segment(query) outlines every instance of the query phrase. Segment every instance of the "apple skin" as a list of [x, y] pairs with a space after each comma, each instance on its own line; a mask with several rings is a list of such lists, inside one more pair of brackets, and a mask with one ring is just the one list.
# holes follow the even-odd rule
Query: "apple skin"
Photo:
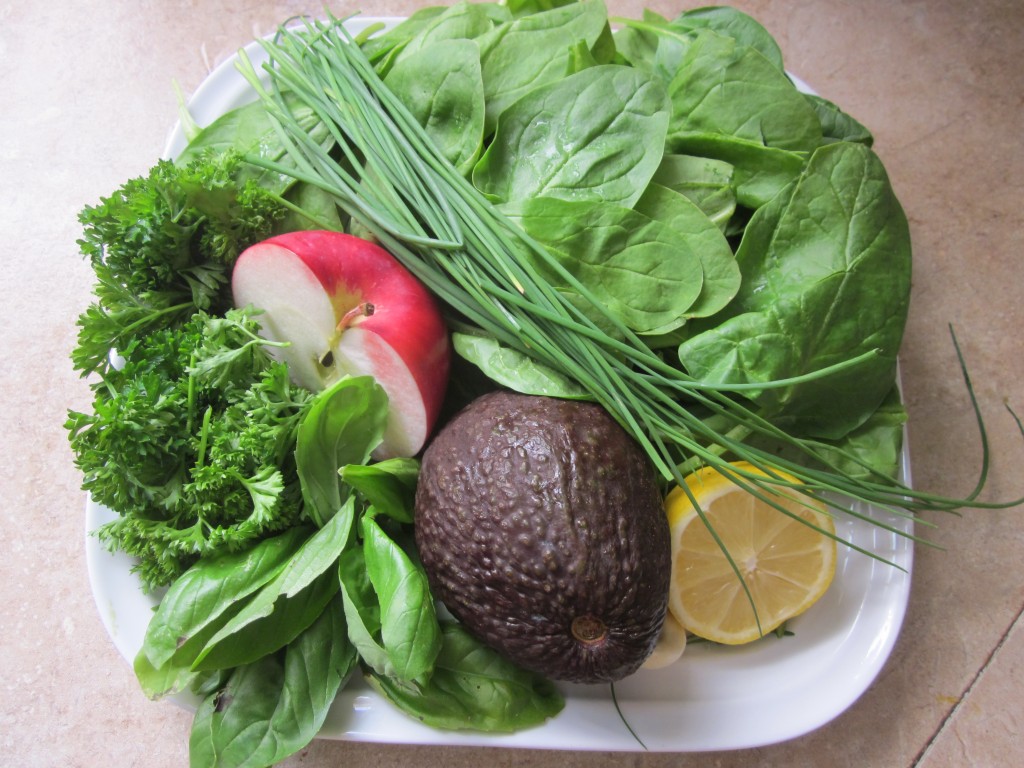
[[237, 307], [251, 305], [264, 312], [258, 317], [262, 335], [273, 341], [290, 343], [271, 352], [288, 364], [292, 381], [313, 391], [322, 390], [345, 375], [372, 375], [389, 397], [389, 415], [383, 442], [374, 452], [375, 459], [416, 455], [424, 445], [439, 416], [448, 380], [451, 353], [448, 332], [434, 296], [403, 266], [382, 247], [353, 235], [316, 229], [279, 235], [251, 246], [239, 256], [232, 273], [233, 300]]

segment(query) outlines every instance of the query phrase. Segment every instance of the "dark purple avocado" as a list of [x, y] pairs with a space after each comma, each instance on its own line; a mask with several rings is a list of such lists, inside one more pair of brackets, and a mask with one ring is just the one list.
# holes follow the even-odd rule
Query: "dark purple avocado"
[[424, 453], [416, 496], [415, 523], [416, 542], [434, 594], [468, 630], [519, 665], [556, 680], [584, 683], [614, 682], [636, 671], [653, 650], [665, 618], [670, 574], [670, 540], [666, 517], [653, 469], [637, 444], [603, 409], [595, 404], [496, 391], [474, 400], [441, 430]]

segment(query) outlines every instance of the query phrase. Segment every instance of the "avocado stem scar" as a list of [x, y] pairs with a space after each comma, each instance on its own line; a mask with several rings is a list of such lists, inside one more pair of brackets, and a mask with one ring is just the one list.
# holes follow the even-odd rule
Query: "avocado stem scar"
[[571, 627], [572, 635], [579, 641], [585, 645], [590, 646], [597, 645], [604, 641], [607, 635], [607, 626], [599, 619], [591, 615], [577, 616], [572, 622]]

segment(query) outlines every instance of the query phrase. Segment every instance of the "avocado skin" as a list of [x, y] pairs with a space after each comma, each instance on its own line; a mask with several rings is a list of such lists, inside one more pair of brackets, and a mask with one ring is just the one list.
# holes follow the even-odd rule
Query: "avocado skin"
[[[597, 404], [502, 392], [486, 394], [473, 401], [443, 428], [424, 452], [415, 503], [415, 539], [434, 594], [469, 631], [519, 665], [555, 680], [583, 683], [614, 682], [636, 671], [654, 648], [665, 617], [670, 573], [670, 538], [663, 503], [651, 465], [634, 440]], [[606, 626], [603, 637], [589, 642], [574, 637], [572, 627], [596, 626]]]

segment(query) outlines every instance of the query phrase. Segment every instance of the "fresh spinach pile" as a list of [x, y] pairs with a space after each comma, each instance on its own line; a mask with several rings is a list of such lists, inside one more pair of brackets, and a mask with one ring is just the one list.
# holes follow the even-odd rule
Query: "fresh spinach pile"
[[[463, 4], [423, 9], [403, 23], [361, 43], [376, 71], [454, 167], [547, 253], [532, 264], [540, 276], [613, 338], [630, 332], [665, 361], [700, 384], [731, 389], [750, 401], [758, 416], [801, 436], [830, 442], [857, 472], [893, 476], [902, 426], [895, 389], [895, 366], [908, 306], [911, 254], [908, 224], [865, 127], [832, 103], [799, 90], [786, 73], [778, 46], [761, 24], [735, 9], [722, 7], [685, 11], [672, 21], [649, 12], [613, 30], [601, 0]], [[587, 396], [586, 387], [479, 328], [456, 326], [455, 349], [500, 384], [536, 394]], [[857, 437], [870, 428], [879, 450], [869, 452]], [[612, 314], [616, 325], [588, 305], [593, 301]], [[747, 431], [739, 419], [718, 427]]]

